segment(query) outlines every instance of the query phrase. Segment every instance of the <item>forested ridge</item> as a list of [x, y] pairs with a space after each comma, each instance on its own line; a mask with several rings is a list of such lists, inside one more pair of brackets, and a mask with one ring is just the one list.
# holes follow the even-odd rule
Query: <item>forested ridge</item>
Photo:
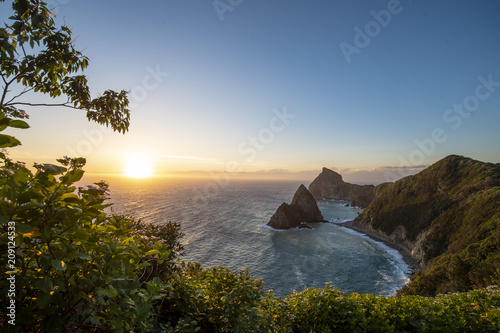
[[499, 280], [500, 274], [500, 165], [482, 162], [456, 155], [450, 155], [415, 175], [406, 177], [385, 188], [362, 214], [355, 220], [355, 226], [373, 231], [409, 249], [419, 262], [421, 270], [411, 279], [411, 283], [403, 288], [402, 292], [429, 296], [440, 293], [463, 291], [487, 286]]

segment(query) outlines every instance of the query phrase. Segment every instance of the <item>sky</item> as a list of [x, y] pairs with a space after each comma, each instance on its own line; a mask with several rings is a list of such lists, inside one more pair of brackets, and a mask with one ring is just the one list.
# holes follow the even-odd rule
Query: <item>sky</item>
[[[280, 174], [309, 175], [327, 167], [340, 171], [349, 181], [378, 182], [416, 172], [450, 154], [457, 154], [488, 162], [500, 163], [500, 38], [499, 1], [430, 0], [350, 1], [219, 0], [213, 1], [160, 0], [136, 1], [50, 0], [58, 22], [66, 24], [73, 32], [76, 47], [91, 59], [86, 72], [94, 97], [107, 89], [128, 90], [132, 113], [130, 130], [125, 134], [111, 133], [109, 129], [86, 120], [85, 112], [62, 108], [28, 108], [30, 129], [10, 131], [22, 142], [22, 146], [11, 150], [10, 157], [24, 161], [53, 163], [63, 155], [87, 157], [86, 171], [93, 173], [121, 173], [139, 160], [139, 168], [150, 168], [155, 174], [236, 173], [256, 173], [273, 177]], [[10, 4], [0, 4], [1, 16], [5, 21]]]

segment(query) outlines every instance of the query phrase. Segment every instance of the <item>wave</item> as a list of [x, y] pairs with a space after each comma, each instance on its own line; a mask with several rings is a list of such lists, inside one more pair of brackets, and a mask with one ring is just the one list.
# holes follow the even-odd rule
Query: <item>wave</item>
[[354, 220], [351, 218], [344, 219], [336, 218], [332, 218], [328, 221], [334, 223], [344, 223], [349, 222]]
[[269, 226], [265, 223], [261, 224], [260, 223], [259, 227], [278, 232], [295, 231], [314, 230], [316, 229], [312, 227], [308, 224], [309, 228], [303, 228], [297, 227], [289, 229], [276, 229]]
[[411, 273], [411, 269], [404, 260], [402, 254], [397, 250], [390, 247], [382, 242], [377, 241], [365, 234], [351, 229], [346, 227], [339, 226], [345, 231], [351, 234], [364, 239], [375, 245], [388, 255], [388, 257], [392, 259], [402, 273], [409, 279]]

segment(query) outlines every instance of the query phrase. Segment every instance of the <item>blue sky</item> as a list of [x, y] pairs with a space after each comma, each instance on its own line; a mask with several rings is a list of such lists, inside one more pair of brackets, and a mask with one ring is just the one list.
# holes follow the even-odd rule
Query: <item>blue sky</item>
[[24, 160], [50, 161], [72, 152], [87, 157], [89, 172], [119, 172], [127, 158], [149, 159], [157, 173], [177, 171], [227, 171], [231, 169], [249, 172], [268, 170], [320, 170], [324, 166], [350, 172], [392, 166], [416, 166], [430, 164], [450, 154], [459, 154], [490, 162], [500, 163], [500, 135], [498, 129], [500, 117], [500, 19], [500, 4], [496, 1], [286, 1], [243, 0], [199, 1], [163, 0], [133, 1], [53, 0], [48, 4], [58, 3], [57, 20], [68, 24], [76, 38], [76, 44], [92, 60], [86, 73], [95, 94], [108, 88], [131, 90], [132, 124], [127, 134], [110, 134], [101, 127], [87, 122], [84, 113], [65, 109], [30, 110], [32, 129], [15, 134], [24, 145], [11, 154]]

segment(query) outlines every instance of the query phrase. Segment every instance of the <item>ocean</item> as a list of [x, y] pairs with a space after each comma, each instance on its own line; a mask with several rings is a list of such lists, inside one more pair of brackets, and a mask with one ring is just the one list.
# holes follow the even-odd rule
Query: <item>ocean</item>
[[[106, 181], [110, 182], [112, 209], [115, 213], [132, 213], [146, 223], [162, 224], [170, 221], [181, 222], [182, 242], [185, 246], [185, 253], [180, 259], [199, 262], [205, 267], [222, 265], [234, 270], [248, 269], [254, 277], [263, 279], [265, 290], [272, 290], [276, 296], [284, 296], [294, 290], [300, 291], [308, 287], [322, 288], [327, 284], [346, 292], [356, 292], [390, 296], [408, 280], [408, 269], [398, 252], [357, 232], [333, 223], [310, 223], [311, 229], [279, 231], [270, 228], [265, 225], [282, 202], [290, 203], [300, 182], [270, 181], [173, 180], [168, 178], [132, 179], [105, 176]], [[344, 207], [347, 202], [322, 200], [317, 203], [326, 220], [337, 222], [352, 220], [362, 211], [358, 208]], [[92, 177], [85, 177], [86, 185], [92, 181]]]

